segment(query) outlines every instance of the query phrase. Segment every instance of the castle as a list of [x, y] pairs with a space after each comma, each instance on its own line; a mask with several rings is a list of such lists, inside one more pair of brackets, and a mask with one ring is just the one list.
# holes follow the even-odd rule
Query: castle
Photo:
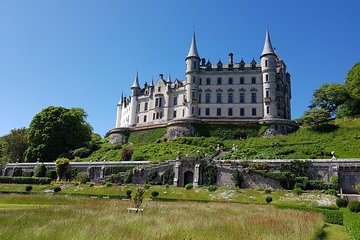
[[195, 33], [193, 35], [189, 52], [185, 59], [186, 69], [186, 79], [171, 81], [170, 73], [165, 80], [162, 73], [156, 82], [145, 83], [143, 87], [140, 87], [138, 73], [131, 88], [131, 95], [128, 99], [122, 95], [117, 107], [116, 126], [110, 133], [114, 134], [126, 131], [139, 130], [157, 127], [177, 125], [185, 125], [192, 122], [231, 124], [254, 123], [267, 123], [273, 125], [275, 130], [286, 134], [294, 125], [291, 120], [291, 108], [290, 104], [291, 94], [291, 78], [284, 62], [275, 51], [271, 43], [269, 31], [267, 29], [263, 50], [260, 56], [260, 64], [253, 59], [248, 65], [241, 59], [239, 63], [234, 62], [233, 54], [229, 53], [228, 63], [223, 63], [219, 60], [216, 64], [212, 64], [209, 59], [206, 63], [205, 58], [200, 58], [197, 47]]

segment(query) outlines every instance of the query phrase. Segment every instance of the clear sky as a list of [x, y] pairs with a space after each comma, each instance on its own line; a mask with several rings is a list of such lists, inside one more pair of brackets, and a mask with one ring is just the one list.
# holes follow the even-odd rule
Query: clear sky
[[258, 62], [263, 47], [266, 25], [269, 25], [272, 43], [281, 58], [285, 61], [292, 76], [292, 113], [293, 119], [300, 117], [307, 108], [314, 89], [327, 82], [343, 82], [346, 74], [353, 64], [360, 61], [360, 0], [287, 1], [283, 0], [271, 1], [236, 1], [154, 0], [132, 1], [52, 0], [35, 1], [1, 0], [0, 5], [0, 136], [6, 134], [13, 128], [28, 127], [34, 115], [48, 106], [80, 107], [85, 109], [88, 114], [88, 120], [96, 132], [102, 135], [115, 126], [116, 106], [122, 91], [128, 95], [138, 68], [141, 85], [152, 78], [157, 79], [159, 72], [167, 76], [170, 71], [172, 78], [185, 79], [185, 58], [189, 49], [192, 33], [195, 28], [200, 57], [209, 58], [213, 63], [219, 60], [226, 62], [228, 53], [234, 52], [234, 62], [239, 62], [242, 57], [247, 64], [254, 58]]

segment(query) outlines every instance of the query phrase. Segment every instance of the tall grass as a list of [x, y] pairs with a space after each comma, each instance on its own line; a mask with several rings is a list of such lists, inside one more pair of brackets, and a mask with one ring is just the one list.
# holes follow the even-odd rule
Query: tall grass
[[305, 212], [277, 209], [271, 206], [249, 205], [222, 203], [204, 203], [174, 202], [170, 203], [153, 201], [144, 203], [145, 210], [143, 214], [127, 213], [126, 209], [132, 202], [116, 200], [83, 200], [79, 203], [72, 205], [58, 205], [25, 209], [0, 209], [0, 239], [80, 239], [207, 239], [290, 239], [312, 239], [322, 228], [324, 223], [320, 214], [312, 212]]

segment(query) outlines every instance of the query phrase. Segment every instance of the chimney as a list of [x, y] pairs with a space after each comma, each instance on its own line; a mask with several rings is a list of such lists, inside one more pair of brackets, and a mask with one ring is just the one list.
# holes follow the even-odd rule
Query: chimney
[[229, 53], [228, 56], [229, 56], [229, 60], [228, 64], [233, 64], [233, 53]]
[[205, 66], [205, 62], [206, 62], [205, 58], [202, 58], [201, 61], [201, 65], [204, 66]]
[[162, 81], [163, 79], [163, 74], [161, 73], [160, 72], [159, 77]]

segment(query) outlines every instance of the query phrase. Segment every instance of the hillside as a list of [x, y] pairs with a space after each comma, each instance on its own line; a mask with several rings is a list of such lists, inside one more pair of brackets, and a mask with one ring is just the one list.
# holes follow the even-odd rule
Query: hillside
[[[210, 155], [214, 153], [217, 144], [222, 144], [224, 153], [222, 159], [278, 159], [331, 158], [331, 151], [335, 151], [338, 158], [356, 158], [360, 157], [360, 119], [344, 118], [335, 120], [331, 124], [333, 125], [322, 132], [318, 132], [305, 127], [300, 128], [295, 132], [289, 135], [266, 138], [261, 136], [265, 129], [264, 127], [247, 126], [247, 128], [230, 126], [208, 127], [198, 130], [202, 136], [198, 137], [189, 137], [170, 140], [162, 138], [163, 134], [167, 131], [165, 128], [156, 129], [133, 133], [129, 137], [130, 144], [119, 146], [109, 144], [107, 138], [103, 139], [99, 149], [86, 158], [75, 160], [80, 161], [103, 161], [105, 156], [108, 161], [117, 161], [121, 159], [121, 149], [127, 147], [131, 148], [134, 152], [131, 160], [141, 160], [160, 161], [174, 159], [179, 151], [183, 155], [196, 156], [198, 153], [203, 156], [206, 154]], [[225, 154], [233, 148], [233, 144], [238, 145], [238, 150], [231, 154]], [[231, 139], [240, 137], [245, 132], [248, 139], [240, 140]]]

